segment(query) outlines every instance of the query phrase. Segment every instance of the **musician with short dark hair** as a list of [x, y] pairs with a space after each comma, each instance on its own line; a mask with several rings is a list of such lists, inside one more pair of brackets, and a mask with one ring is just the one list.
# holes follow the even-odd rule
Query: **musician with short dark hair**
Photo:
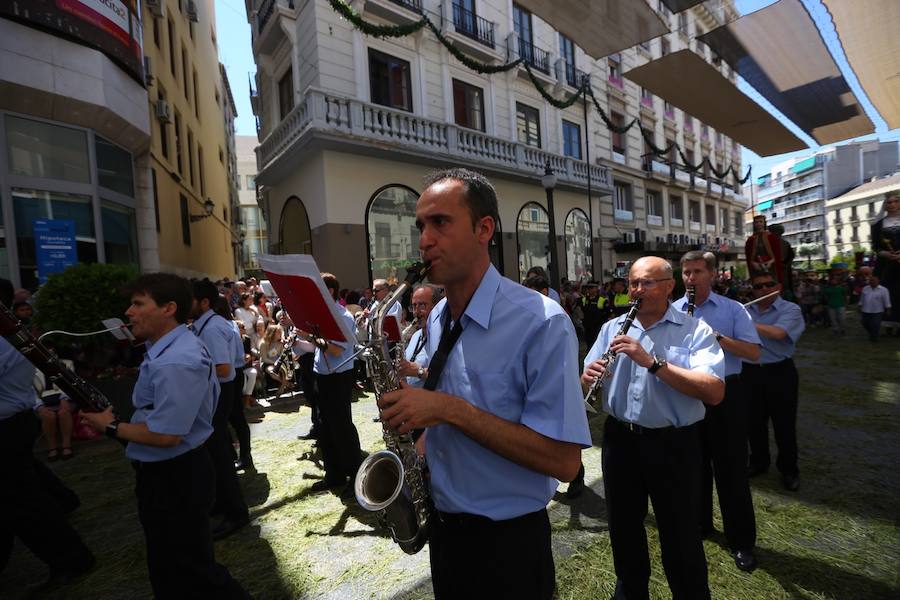
[[[799, 306], [776, 294], [747, 308], [762, 342], [761, 356], [758, 364], [745, 362], [744, 366], [745, 380], [749, 386], [751, 408], [749, 434], [750, 457], [748, 474], [752, 477], [766, 472], [770, 464], [768, 422], [771, 417], [778, 453], [776, 464], [782, 478], [782, 484], [789, 492], [799, 489], [799, 474], [796, 430], [799, 384], [799, 376], [792, 358], [795, 351], [795, 346], [806, 326]], [[753, 298], [759, 299], [774, 292], [782, 292], [781, 286], [771, 273], [756, 274], [751, 278]]]
[[724, 396], [724, 357], [711, 328], [700, 320], [690, 318], [670, 306], [668, 299], [675, 284], [670, 263], [659, 257], [643, 257], [632, 265], [628, 281], [632, 300], [642, 300], [630, 330], [618, 336], [626, 315], [607, 322], [585, 359], [582, 383], [587, 387], [604, 374], [608, 362], [600, 357], [609, 349], [618, 355], [603, 391], [603, 406], [607, 413], [602, 446], [602, 468], [614, 564], [618, 580], [614, 599], [648, 599], [650, 566], [644, 522], [649, 498], [652, 502], [659, 533], [663, 565], [673, 598], [710, 598], [706, 561], [696, 517], [700, 503], [700, 441], [698, 424], [705, 414], [705, 405], [717, 405]]
[[125, 453], [134, 466], [139, 518], [145, 535], [150, 582], [156, 598], [248, 598], [247, 594], [222, 565], [215, 562], [208, 515], [213, 502], [215, 471], [204, 444], [213, 432], [213, 421], [218, 401], [219, 385], [213, 363], [205, 345], [184, 326], [192, 304], [191, 288], [186, 280], [173, 274], [153, 273], [141, 276], [130, 285], [131, 304], [126, 313], [136, 336], [147, 340], [148, 350], [141, 367], [132, 398], [135, 410], [130, 422], [118, 422], [110, 408], [101, 413], [82, 413], [82, 417], [95, 429], [127, 443]]
[[[35, 366], [1, 335], [0, 337], [0, 441], [0, 552], [0, 571], [5, 566], [12, 550], [14, 538], [18, 537], [35, 556], [48, 565], [50, 572], [45, 588], [66, 583], [94, 568], [95, 559], [78, 534], [67, 522], [60, 506], [44, 485], [33, 455], [34, 442], [39, 432], [39, 424], [33, 412], [37, 401], [34, 386]], [[7, 279], [0, 279], [0, 300], [7, 308], [12, 304], [13, 286]], [[67, 505], [67, 511], [75, 508]]]
[[215, 468], [216, 476], [215, 480], [216, 496], [215, 512], [222, 513], [222, 521], [213, 531], [213, 539], [223, 539], [249, 523], [249, 511], [234, 468], [234, 452], [228, 427], [228, 420], [234, 402], [239, 401], [234, 364], [238, 349], [237, 335], [229, 320], [217, 313], [214, 309], [220, 297], [216, 286], [208, 280], [197, 280], [192, 283], [193, 302], [191, 306], [192, 328], [194, 333], [206, 347], [212, 360], [219, 384], [220, 390], [213, 421], [214, 433], [206, 440], [206, 446]]
[[[685, 287], [694, 289], [693, 315], [712, 327], [725, 356], [725, 398], [719, 405], [707, 405], [705, 418], [700, 422], [702, 458], [702, 477], [700, 527], [704, 537], [713, 531], [712, 485], [714, 477], [726, 537], [737, 567], [749, 572], [756, 568], [757, 562], [753, 552], [756, 539], [756, 522], [747, 475], [747, 424], [749, 416], [749, 398], [741, 378], [742, 360], [759, 361], [761, 342], [747, 310], [739, 303], [712, 292], [712, 285], [716, 272], [716, 258], [711, 252], [691, 251], [681, 257], [682, 278]], [[674, 309], [686, 312], [691, 298], [687, 294], [673, 303]]]
[[558, 303], [501, 276], [490, 262], [489, 247], [498, 223], [496, 191], [484, 176], [465, 169], [451, 169], [431, 174], [415, 209], [422, 256], [430, 265], [429, 280], [444, 287], [446, 296], [432, 311], [428, 320], [427, 347], [430, 358], [428, 390], [405, 386], [378, 399], [383, 424], [401, 434], [424, 427], [424, 449], [430, 470], [430, 490], [437, 513], [431, 519], [429, 542], [432, 580], [436, 598], [551, 598], [556, 587], [547, 504], [556, 490], [558, 480], [571, 481], [579, 470], [581, 450], [591, 444], [577, 377], [577, 341], [571, 321]]

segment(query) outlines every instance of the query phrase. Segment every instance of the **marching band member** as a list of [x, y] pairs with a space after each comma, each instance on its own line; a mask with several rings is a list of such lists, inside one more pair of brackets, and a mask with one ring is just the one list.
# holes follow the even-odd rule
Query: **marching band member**
[[[710, 291], [716, 271], [716, 257], [710, 252], [690, 251], [681, 258], [682, 278], [686, 288], [693, 286], [696, 294], [694, 315], [711, 327], [724, 352], [725, 362], [725, 398], [719, 405], [707, 405], [705, 418], [700, 422], [700, 432], [702, 456], [701, 531], [705, 536], [713, 531], [712, 506], [712, 484], [714, 475], [725, 534], [737, 567], [749, 572], [756, 568], [757, 562], [753, 552], [756, 539], [756, 522], [747, 475], [747, 433], [749, 410], [747, 390], [741, 379], [742, 360], [758, 361], [760, 354], [760, 340], [750, 316], [741, 304]], [[689, 302], [686, 296], [672, 303], [676, 310], [685, 311]]]
[[408, 384], [415, 387], [423, 387], [427, 376], [428, 356], [425, 348], [426, 336], [425, 324], [432, 309], [444, 296], [440, 287], [432, 284], [421, 284], [415, 287], [412, 296], [412, 306], [415, 318], [419, 327], [412, 335], [407, 344], [405, 356], [398, 370], [400, 375], [405, 377]]
[[707, 566], [696, 516], [699, 511], [701, 449], [698, 424], [705, 414], [704, 404], [717, 405], [724, 396], [724, 356], [711, 328], [701, 321], [686, 316], [669, 306], [668, 299], [675, 285], [670, 264], [660, 257], [642, 257], [631, 266], [629, 284], [632, 299], [641, 298], [642, 302], [632, 326], [633, 335], [615, 336], [626, 316], [617, 317], [605, 324], [585, 359], [582, 383], [587, 386], [604, 373], [606, 361], [597, 359], [609, 349], [621, 355], [603, 392], [603, 407], [610, 415], [605, 421], [602, 448], [602, 468], [614, 564], [618, 580], [614, 599], [649, 599], [650, 566], [644, 522], [648, 498], [652, 501], [659, 532], [663, 565], [673, 598], [709, 598]]
[[82, 418], [98, 431], [127, 442], [125, 453], [134, 465], [139, 518], [145, 535], [148, 568], [153, 592], [157, 599], [192, 598], [250, 598], [222, 565], [215, 561], [208, 517], [215, 490], [215, 470], [204, 444], [213, 434], [219, 387], [213, 361], [203, 343], [184, 326], [191, 309], [192, 296], [190, 283], [173, 274], [155, 273], [141, 276], [131, 286], [131, 304], [126, 313], [136, 336], [147, 339], [148, 347], [133, 394], [134, 414], [130, 423], [116, 421], [111, 408], [101, 413], [82, 413]]
[[444, 287], [446, 295], [428, 317], [427, 345], [430, 362], [426, 390], [407, 386], [384, 395], [379, 401], [383, 423], [400, 433], [427, 428], [420, 440], [429, 464], [431, 493], [436, 509], [429, 538], [432, 579], [436, 599], [486, 597], [549, 599], [554, 594], [555, 574], [546, 507], [560, 480], [571, 481], [579, 469], [581, 449], [591, 444], [577, 376], [577, 340], [571, 321], [558, 303], [502, 277], [491, 264], [488, 251], [498, 220], [496, 191], [484, 176], [462, 168], [431, 174], [417, 204], [416, 216], [423, 259], [430, 264], [429, 280]]

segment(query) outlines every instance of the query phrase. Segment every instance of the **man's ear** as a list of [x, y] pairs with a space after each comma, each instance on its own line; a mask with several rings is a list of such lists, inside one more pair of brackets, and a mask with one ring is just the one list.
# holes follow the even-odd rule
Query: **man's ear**
[[488, 244], [493, 237], [496, 227], [496, 223], [493, 217], [485, 216], [480, 219], [476, 225], [476, 234], [479, 240]]

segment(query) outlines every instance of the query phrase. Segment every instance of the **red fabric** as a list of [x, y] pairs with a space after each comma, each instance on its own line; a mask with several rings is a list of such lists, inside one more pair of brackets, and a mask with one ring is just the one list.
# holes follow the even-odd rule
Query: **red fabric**
[[[779, 283], [784, 283], [783, 275], [781, 249], [781, 241], [780, 236], [770, 232], [753, 233], [747, 240], [745, 244], [745, 256], [748, 264], [749, 272], [751, 276], [758, 271], [752, 264], [762, 258], [767, 258], [774, 259], [774, 264], [769, 268], [774, 270], [774, 276]], [[763, 244], [763, 251], [762, 256], [757, 257], [757, 248], [758, 244]], [[765, 236], [769, 244], [769, 248], [765, 248], [765, 242], [761, 236]], [[771, 249], [771, 256], [769, 256], [769, 249]]]
[[282, 304], [285, 308], [296, 326], [304, 330], [321, 336], [328, 340], [343, 342], [347, 340], [334, 318], [326, 301], [315, 282], [311, 278], [295, 275], [284, 275], [266, 271], [267, 276], [278, 294]]
[[80, 415], [80, 410], [77, 410], [72, 413], [73, 422], [73, 438], [79, 440], [90, 440], [98, 438], [101, 434], [86, 423], [82, 422]]

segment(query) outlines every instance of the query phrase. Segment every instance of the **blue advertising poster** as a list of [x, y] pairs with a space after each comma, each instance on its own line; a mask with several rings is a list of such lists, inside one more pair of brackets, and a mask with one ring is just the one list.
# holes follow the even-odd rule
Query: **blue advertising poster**
[[39, 283], [44, 284], [50, 275], [62, 271], [78, 262], [75, 232], [75, 223], [71, 220], [34, 220], [33, 224]]

